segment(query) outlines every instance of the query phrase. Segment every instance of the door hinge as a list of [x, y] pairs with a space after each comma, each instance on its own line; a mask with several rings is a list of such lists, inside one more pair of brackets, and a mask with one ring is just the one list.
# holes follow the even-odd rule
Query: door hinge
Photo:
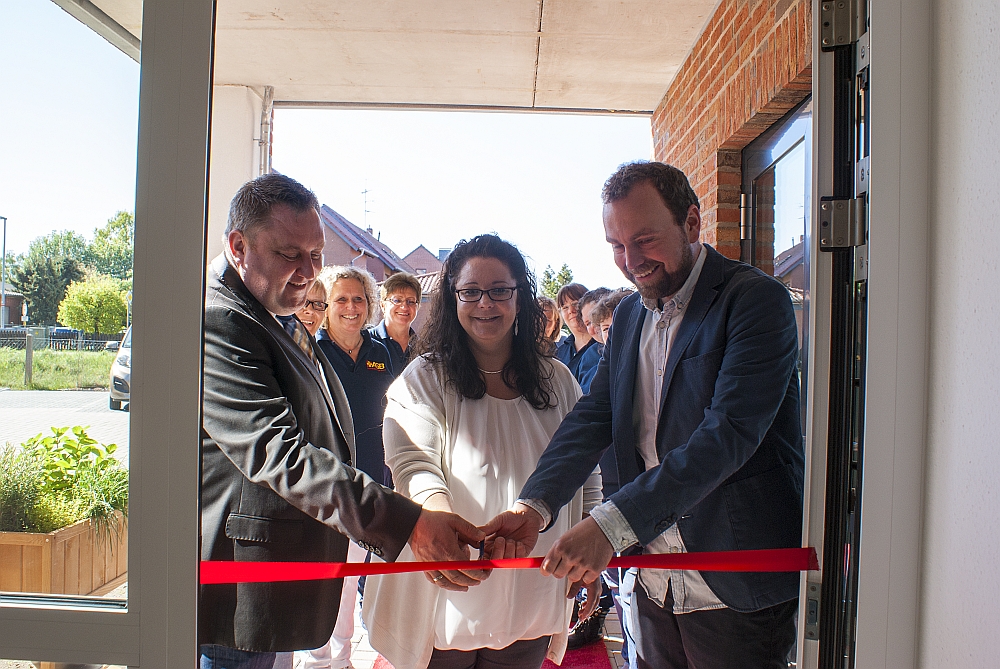
[[805, 625], [805, 640], [819, 640], [819, 626], [821, 595], [821, 583], [807, 582], [806, 608]]
[[821, 48], [825, 51], [854, 43], [864, 31], [862, 27], [862, 18], [860, 12], [860, 4], [866, 0], [824, 0], [821, 4]]
[[869, 34], [867, 31], [858, 37], [856, 48], [856, 63], [857, 73], [860, 74], [870, 65], [870, 45]]
[[820, 204], [820, 251], [860, 246], [866, 243], [865, 216], [865, 197], [850, 199], [836, 199], [824, 197]]

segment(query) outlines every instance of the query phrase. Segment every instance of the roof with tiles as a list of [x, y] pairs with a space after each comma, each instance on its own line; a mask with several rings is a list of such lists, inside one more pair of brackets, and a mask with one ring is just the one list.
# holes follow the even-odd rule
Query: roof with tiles
[[349, 221], [327, 205], [321, 205], [320, 212], [322, 223], [329, 228], [353, 249], [379, 259], [393, 272], [400, 271], [413, 272], [412, 268], [390, 248], [386, 244], [382, 243], [370, 232], [362, 229]]
[[441, 269], [442, 263], [437, 256], [432, 253], [424, 246], [420, 245], [403, 258], [404, 262], [415, 268], [417, 274], [434, 273]]

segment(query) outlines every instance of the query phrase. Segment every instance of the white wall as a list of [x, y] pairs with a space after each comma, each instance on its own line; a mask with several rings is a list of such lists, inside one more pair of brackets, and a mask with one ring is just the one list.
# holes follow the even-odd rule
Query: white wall
[[997, 208], [1000, 196], [1000, 4], [996, 0], [935, 0], [932, 81], [932, 197], [931, 214], [928, 432], [920, 637], [920, 667], [1000, 667], [1000, 528], [1000, 377], [1000, 303], [997, 286], [1000, 257], [1000, 225]]
[[259, 175], [260, 148], [256, 139], [260, 137], [260, 120], [262, 97], [249, 87], [232, 85], [213, 87], [211, 126], [211, 144], [208, 228], [208, 260], [212, 259], [223, 250], [222, 234], [225, 228], [230, 201], [241, 185]]

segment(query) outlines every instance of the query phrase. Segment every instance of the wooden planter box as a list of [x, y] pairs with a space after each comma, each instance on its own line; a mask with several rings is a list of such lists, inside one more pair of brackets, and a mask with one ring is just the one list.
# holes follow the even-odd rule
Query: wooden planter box
[[46, 534], [13, 532], [0, 532], [0, 591], [82, 595], [103, 595], [127, 579], [127, 521], [118, 537], [112, 536], [111, 546], [105, 541], [99, 541], [88, 519]]

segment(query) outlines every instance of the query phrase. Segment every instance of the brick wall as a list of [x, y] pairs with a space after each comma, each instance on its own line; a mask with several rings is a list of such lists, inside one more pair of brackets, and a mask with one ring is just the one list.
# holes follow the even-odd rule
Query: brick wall
[[687, 174], [702, 204], [702, 238], [729, 258], [740, 258], [740, 211], [741, 149], [808, 96], [811, 90], [812, 18], [810, 0], [722, 0], [654, 113], [652, 123], [655, 159], [675, 165]]

